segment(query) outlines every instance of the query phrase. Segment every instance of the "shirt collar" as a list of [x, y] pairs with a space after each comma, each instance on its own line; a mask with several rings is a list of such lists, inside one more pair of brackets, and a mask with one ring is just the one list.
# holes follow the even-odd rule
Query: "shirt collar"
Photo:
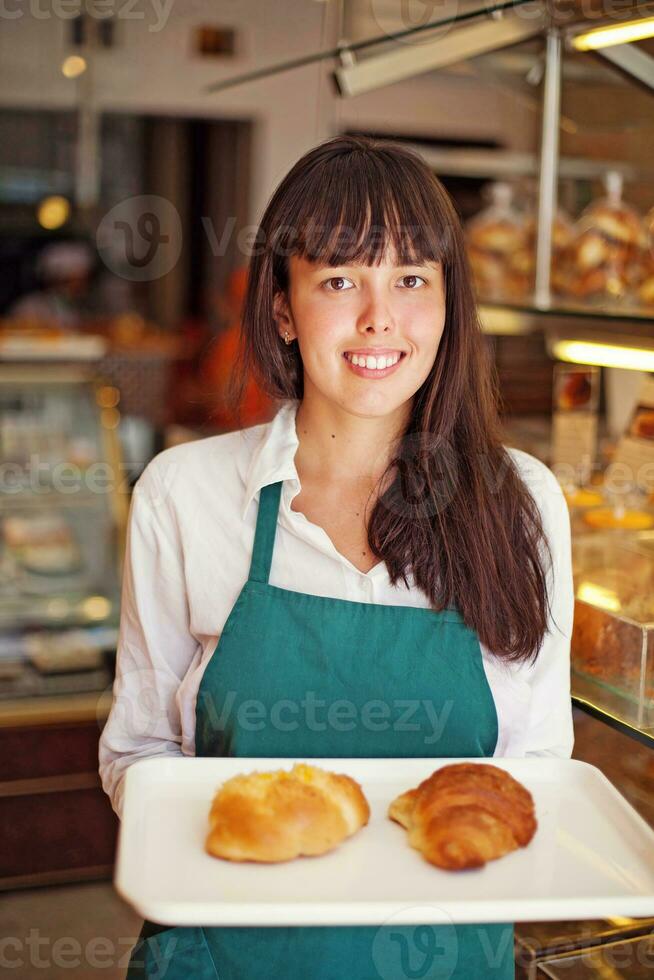
[[300, 483], [294, 460], [299, 444], [295, 422], [299, 399], [290, 399], [284, 402], [273, 418], [268, 424], [263, 437], [254, 452], [247, 473], [241, 518], [244, 520], [253, 497], [265, 486], [287, 479], [293, 479]]

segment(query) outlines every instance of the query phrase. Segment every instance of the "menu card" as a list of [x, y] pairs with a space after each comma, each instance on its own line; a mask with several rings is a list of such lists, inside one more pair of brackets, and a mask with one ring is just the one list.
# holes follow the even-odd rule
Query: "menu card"
[[554, 367], [552, 447], [551, 454], [551, 464], [561, 483], [582, 486], [588, 483], [595, 464], [597, 447], [599, 391], [600, 372], [597, 366], [557, 363]]
[[611, 465], [612, 476], [650, 493], [654, 490], [654, 376], [646, 374], [634, 408], [624, 433], [618, 443]]

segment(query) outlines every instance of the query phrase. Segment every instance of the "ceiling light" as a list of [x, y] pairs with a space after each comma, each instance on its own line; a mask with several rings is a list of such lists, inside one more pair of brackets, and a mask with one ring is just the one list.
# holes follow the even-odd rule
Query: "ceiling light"
[[654, 350], [584, 341], [558, 340], [553, 343], [551, 349], [552, 355], [557, 359], [568, 362], [609, 367], [614, 367], [644, 371], [654, 371]]
[[66, 78], [74, 78], [79, 76], [86, 70], [87, 66], [86, 60], [82, 57], [77, 55], [71, 55], [66, 58], [62, 64], [61, 71]]
[[581, 33], [571, 38], [571, 43], [574, 48], [580, 51], [596, 50], [606, 47], [633, 42], [654, 36], [654, 17], [647, 17], [612, 25], [605, 26]]

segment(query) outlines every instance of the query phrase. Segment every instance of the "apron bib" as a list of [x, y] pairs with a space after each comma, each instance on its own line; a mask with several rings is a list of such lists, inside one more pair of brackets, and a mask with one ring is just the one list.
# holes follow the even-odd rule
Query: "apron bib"
[[[493, 757], [498, 735], [498, 720], [477, 637], [456, 611], [356, 602], [292, 591], [269, 585], [282, 481], [261, 488], [250, 574], [232, 609], [202, 678], [196, 702], [196, 756], [324, 758], [328, 757]], [[176, 980], [188, 977], [218, 980], [484, 980], [514, 980], [513, 924], [302, 927], [168, 927], [146, 922], [131, 955], [127, 980], [143, 977]]]

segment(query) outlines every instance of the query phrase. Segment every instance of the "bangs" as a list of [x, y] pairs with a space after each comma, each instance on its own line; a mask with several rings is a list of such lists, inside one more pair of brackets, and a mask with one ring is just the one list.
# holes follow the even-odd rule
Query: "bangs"
[[451, 238], [450, 223], [437, 194], [409, 156], [400, 159], [383, 153], [374, 155], [355, 153], [337, 157], [305, 174], [300, 187], [296, 186], [286, 209], [286, 223], [276, 236], [273, 248], [277, 255], [295, 255], [326, 266], [339, 266], [351, 264], [379, 265], [390, 252], [398, 265], [422, 265], [431, 261], [449, 266]]

